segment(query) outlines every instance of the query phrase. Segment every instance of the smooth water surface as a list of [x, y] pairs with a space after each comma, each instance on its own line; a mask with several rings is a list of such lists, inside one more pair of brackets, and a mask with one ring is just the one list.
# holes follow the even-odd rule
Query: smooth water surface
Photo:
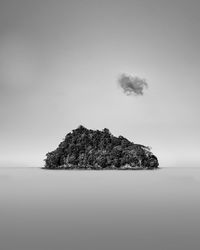
[[147, 171], [91, 171], [43, 170], [39, 168], [0, 168], [0, 250], [7, 250], [135, 250], [200, 250], [200, 168], [164, 168], [159, 170]]

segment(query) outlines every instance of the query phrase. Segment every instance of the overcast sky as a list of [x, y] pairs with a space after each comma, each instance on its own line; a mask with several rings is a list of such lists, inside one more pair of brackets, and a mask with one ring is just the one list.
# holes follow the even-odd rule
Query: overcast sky
[[[200, 161], [200, 119], [199, 115], [200, 99], [200, 79], [199, 75], [200, 63], [200, 0], [194, 0], [89, 0], [1, 0], [0, 6], [0, 166], [41, 166], [46, 153], [56, 148], [65, 135], [80, 124], [93, 129], [102, 129], [106, 126], [116, 136], [122, 135], [134, 142], [152, 146], [152, 151], [157, 155], [162, 166], [197, 166]], [[126, 96], [116, 82], [121, 73], [136, 75], [147, 80], [149, 87], [142, 96]]]

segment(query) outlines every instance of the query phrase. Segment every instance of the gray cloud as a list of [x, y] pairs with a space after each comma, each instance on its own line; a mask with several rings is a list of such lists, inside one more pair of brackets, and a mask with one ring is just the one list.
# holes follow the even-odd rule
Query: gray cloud
[[139, 95], [143, 95], [143, 91], [145, 87], [148, 88], [148, 85], [145, 79], [141, 79], [140, 77], [128, 75], [128, 74], [122, 73], [118, 79], [118, 83], [119, 85], [123, 90], [126, 95], [134, 95], [138, 96]]

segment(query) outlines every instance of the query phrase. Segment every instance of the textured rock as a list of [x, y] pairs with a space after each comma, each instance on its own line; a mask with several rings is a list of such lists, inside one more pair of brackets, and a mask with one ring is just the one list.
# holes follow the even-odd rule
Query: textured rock
[[50, 169], [93, 169], [97, 170], [104, 169], [131, 169], [135, 170], [142, 169], [154, 169], [158, 168], [159, 163], [155, 155], [152, 154], [149, 147], [134, 143], [121, 136], [117, 137], [113, 136], [108, 129], [105, 128], [103, 131], [95, 130], [90, 130], [80, 125], [78, 128], [67, 134], [65, 138], [59, 145], [57, 149], [53, 151], [46, 154], [45, 164], [45, 168]]

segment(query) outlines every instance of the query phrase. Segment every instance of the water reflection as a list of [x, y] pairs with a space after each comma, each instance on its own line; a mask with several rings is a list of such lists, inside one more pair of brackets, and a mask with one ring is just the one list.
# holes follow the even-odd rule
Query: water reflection
[[182, 249], [199, 250], [200, 244], [199, 238], [200, 224], [200, 201], [199, 197], [200, 183], [200, 168], [167, 168], [155, 171], [50, 171], [33, 168], [0, 168], [0, 217], [1, 221], [0, 228], [0, 249], [7, 250], [94, 250], [110, 249], [137, 250], [157, 250]]

